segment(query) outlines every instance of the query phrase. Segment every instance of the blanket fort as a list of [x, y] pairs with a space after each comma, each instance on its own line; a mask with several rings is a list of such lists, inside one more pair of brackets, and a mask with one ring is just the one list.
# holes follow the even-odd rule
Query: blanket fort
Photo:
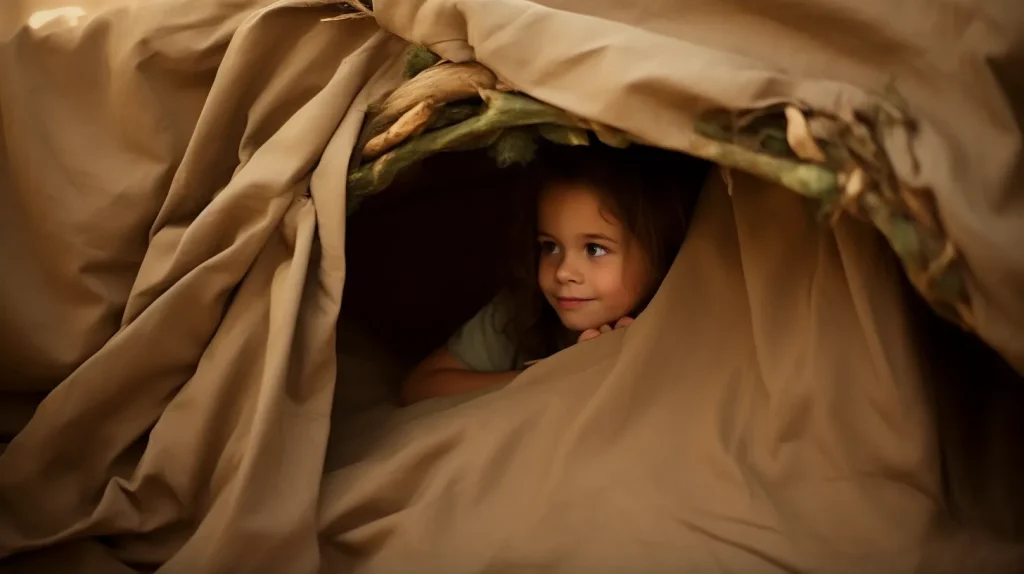
[[[904, 3], [869, 0], [780, 1], [384, 0], [368, 3], [249, 0], [163, 0], [158, 2], [14, 0], [0, 7], [0, 492], [0, 572], [119, 572], [672, 571], [1016, 572], [1022, 570], [1024, 456], [1016, 445], [1024, 419], [1024, 163], [1022, 159], [1024, 12], [1016, 0]], [[529, 160], [533, 141], [656, 145], [716, 163], [699, 197], [689, 237], [650, 307], [629, 329], [559, 353], [495, 391], [396, 408], [388, 394], [407, 363], [486, 298], [509, 193], [500, 166]]]

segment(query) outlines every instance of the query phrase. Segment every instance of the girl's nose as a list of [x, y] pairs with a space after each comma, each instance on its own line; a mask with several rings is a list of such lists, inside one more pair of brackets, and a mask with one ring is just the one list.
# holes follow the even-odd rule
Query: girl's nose
[[571, 257], [565, 256], [561, 260], [556, 270], [556, 279], [562, 283], [581, 283], [581, 275], [578, 268], [573, 262]]

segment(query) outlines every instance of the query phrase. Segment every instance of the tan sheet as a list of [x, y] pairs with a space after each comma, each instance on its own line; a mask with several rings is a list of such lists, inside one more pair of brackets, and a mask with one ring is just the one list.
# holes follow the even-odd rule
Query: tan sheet
[[[10, 569], [104, 572], [164, 563], [165, 572], [623, 571], [950, 571], [1019, 571], [1020, 555], [971, 530], [952, 526], [940, 507], [939, 445], [928, 400], [931, 376], [896, 268], [876, 235], [853, 221], [825, 231], [799, 199], [736, 174], [731, 196], [716, 175], [702, 198], [693, 233], [651, 309], [628, 331], [561, 353], [502, 390], [481, 397], [428, 404], [361, 422], [374, 447], [339, 452], [339, 468], [323, 476], [336, 374], [335, 328], [345, 274], [345, 245], [344, 179], [349, 153], [367, 102], [395, 83], [403, 41], [366, 20], [321, 24], [334, 9], [301, 1], [168, 0], [99, 12], [37, 30], [0, 25], [0, 360], [3, 394], [52, 391], [0, 458], [0, 555]], [[711, 104], [743, 106], [796, 96], [823, 108], [862, 101], [893, 77], [921, 125], [908, 150], [893, 133], [890, 150], [904, 176], [935, 188], [946, 226], [967, 258], [979, 331], [1018, 370], [1024, 369], [1024, 219], [1020, 121], [1024, 18], [1019, 2], [839, 0], [552, 1], [549, 8], [521, 0], [377, 0], [380, 25], [453, 59], [475, 57], [538, 98], [683, 150], [693, 114]], [[32, 14], [35, 2], [15, 3], [3, 16]], [[1012, 501], [996, 499], [977, 508], [1013, 510]], [[997, 437], [986, 437], [985, 452], [999, 451]]]

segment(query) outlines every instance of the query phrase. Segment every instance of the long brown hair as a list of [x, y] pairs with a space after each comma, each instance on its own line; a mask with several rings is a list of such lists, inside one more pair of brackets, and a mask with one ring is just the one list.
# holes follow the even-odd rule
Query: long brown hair
[[524, 360], [544, 358], [562, 349], [571, 336], [538, 288], [537, 199], [542, 190], [557, 184], [582, 184], [603, 193], [606, 206], [644, 251], [655, 272], [654, 286], [633, 311], [633, 316], [643, 310], [666, 275], [685, 237], [693, 207], [708, 170], [709, 163], [683, 154], [644, 146], [616, 149], [595, 142], [588, 146], [543, 145], [538, 151], [536, 159], [525, 169], [524, 188], [513, 237], [515, 258], [508, 295], [511, 299], [512, 311], [506, 333], [517, 346], [517, 354]]

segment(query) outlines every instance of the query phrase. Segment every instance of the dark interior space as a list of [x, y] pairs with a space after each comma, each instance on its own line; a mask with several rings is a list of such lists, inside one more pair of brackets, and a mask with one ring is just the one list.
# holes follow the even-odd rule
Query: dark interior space
[[351, 319], [407, 362], [415, 362], [434, 349], [494, 296], [504, 282], [510, 244], [508, 239], [522, 173], [521, 167], [498, 168], [485, 151], [437, 155], [405, 171], [389, 188], [365, 201], [347, 221], [347, 245], [360, 247], [346, 250], [347, 267], [341, 316]]
[[992, 533], [1006, 541], [1024, 541], [1024, 458], [1024, 379], [1002, 357], [973, 334], [964, 331], [935, 314], [905, 279], [904, 284], [910, 309], [916, 320], [922, 364], [927, 367], [939, 441], [946, 501], [955, 518], [967, 525]]

